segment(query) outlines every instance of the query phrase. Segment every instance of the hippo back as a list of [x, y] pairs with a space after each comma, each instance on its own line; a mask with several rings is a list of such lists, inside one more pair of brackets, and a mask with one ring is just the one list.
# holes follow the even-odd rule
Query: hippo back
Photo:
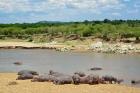
[[73, 81], [72, 77], [68, 75], [64, 75], [62, 76], [56, 77], [54, 81], [52, 82], [57, 85], [66, 84], [71, 84]]
[[18, 75], [28, 74], [37, 75], [39, 74], [35, 71], [27, 70], [22, 70], [18, 72]]
[[29, 79], [33, 79], [33, 75], [28, 73], [20, 75], [19, 75], [17, 79], [18, 80], [24, 80]]
[[80, 76], [81, 77], [82, 77], [86, 76], [84, 72], [76, 72], [73, 74], [76, 74]]

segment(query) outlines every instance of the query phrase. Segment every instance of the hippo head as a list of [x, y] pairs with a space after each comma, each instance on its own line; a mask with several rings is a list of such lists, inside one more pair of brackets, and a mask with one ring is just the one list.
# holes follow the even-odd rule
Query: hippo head
[[74, 84], [79, 84], [80, 82], [80, 76], [76, 74], [72, 76], [72, 77]]
[[84, 72], [76, 72], [73, 74], [76, 74], [80, 76], [81, 77], [82, 77], [86, 76]]
[[49, 70], [49, 75], [55, 74], [54, 73], [54, 71], [53, 70]]

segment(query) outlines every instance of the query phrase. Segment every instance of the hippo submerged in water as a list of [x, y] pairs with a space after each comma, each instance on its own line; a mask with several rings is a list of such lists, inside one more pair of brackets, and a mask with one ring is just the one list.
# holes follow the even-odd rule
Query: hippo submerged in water
[[102, 70], [102, 68], [98, 67], [94, 67], [89, 69], [92, 71]]
[[55, 72], [52, 70], [50, 70], [49, 72], [49, 76], [50, 75], [57, 77], [65, 75], [63, 73]]
[[18, 65], [22, 65], [22, 62], [15, 62], [12, 64]]

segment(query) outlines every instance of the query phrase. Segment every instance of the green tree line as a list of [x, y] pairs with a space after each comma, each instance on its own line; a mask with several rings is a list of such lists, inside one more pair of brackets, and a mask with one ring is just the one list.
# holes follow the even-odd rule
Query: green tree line
[[3, 37], [20, 38], [18, 39], [29, 38], [33, 36], [33, 35], [42, 34], [49, 36], [55, 37], [60, 36], [66, 36], [73, 35], [71, 34], [77, 35], [81, 37], [85, 37], [94, 36], [98, 38], [102, 38], [103, 39], [108, 40], [112, 39], [115, 40], [118, 38], [129, 38], [134, 37], [138, 39], [139, 39], [140, 35], [140, 20], [114, 20], [104, 19], [103, 21], [93, 20], [95, 21], [90, 21], [86, 20], [83, 22], [53, 22], [43, 21], [35, 23], [26, 23], [18, 24], [20, 23], [10, 24], [0, 24], [0, 36], [1, 40]]

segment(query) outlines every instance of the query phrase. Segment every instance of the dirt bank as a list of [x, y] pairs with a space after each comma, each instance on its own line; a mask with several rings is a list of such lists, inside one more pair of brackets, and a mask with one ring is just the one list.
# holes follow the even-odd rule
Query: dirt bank
[[[0, 73], [0, 93], [140, 93], [140, 88], [136, 88], [130, 87], [119, 85], [84, 85], [86, 84], [82, 85], [71, 85], [73, 84], [67, 85], [55, 85], [51, 83], [45, 83], [47, 82], [42, 83], [32, 82], [30, 80], [20, 81], [18, 79], [18, 81], [15, 80], [17, 76], [15, 73]], [[14, 85], [8, 85], [10, 81], [11, 83], [12, 81], [16, 81], [18, 83]]]
[[63, 43], [59, 43], [55, 41], [53, 41], [49, 43], [39, 43], [27, 42], [23, 41], [25, 42], [7, 41], [9, 42], [5, 41], [0, 41], [0, 49], [54, 49], [58, 51], [64, 52], [67, 51], [84, 52], [91, 51], [95, 52], [110, 53], [114, 53], [131, 54], [140, 54], [140, 44], [138, 43], [139, 44], [129, 43], [116, 43], [102, 42], [98, 41], [94, 42], [89, 41], [83, 42], [78, 42], [78, 40], [75, 44], [75, 41], [72, 41]]

